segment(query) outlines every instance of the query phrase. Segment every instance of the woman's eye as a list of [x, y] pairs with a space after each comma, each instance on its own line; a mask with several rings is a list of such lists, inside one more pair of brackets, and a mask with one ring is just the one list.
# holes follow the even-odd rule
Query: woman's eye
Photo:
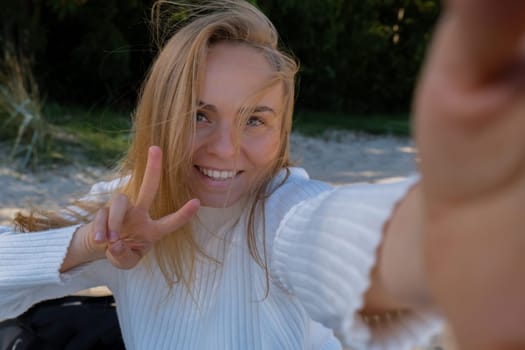
[[252, 127], [259, 126], [265, 123], [259, 118], [257, 117], [251, 117], [247, 119], [246, 125]]
[[197, 122], [207, 122], [208, 120], [207, 116], [203, 113], [201, 112], [197, 112], [195, 117]]

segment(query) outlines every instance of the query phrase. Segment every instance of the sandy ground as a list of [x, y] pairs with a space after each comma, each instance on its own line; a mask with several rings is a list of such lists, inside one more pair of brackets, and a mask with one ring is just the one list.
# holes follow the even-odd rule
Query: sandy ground
[[[317, 138], [309, 137], [298, 134], [292, 134], [291, 147], [292, 159], [297, 165], [305, 168], [312, 178], [323, 180], [338, 185], [360, 182], [390, 181], [407, 176], [415, 171], [417, 154], [413, 144], [408, 138], [363, 135], [351, 132], [334, 131]], [[4, 155], [0, 160], [0, 225], [7, 224], [16, 212], [31, 205], [51, 209], [66, 205], [72, 199], [88, 191], [92, 184], [104, 178], [107, 170], [78, 163], [31, 172], [23, 172], [7, 160], [8, 148], [0, 146], [0, 154]], [[424, 350], [454, 350], [452, 339], [446, 333], [437, 338], [433, 345]], [[105, 293], [105, 291], [94, 289], [92, 293]]]

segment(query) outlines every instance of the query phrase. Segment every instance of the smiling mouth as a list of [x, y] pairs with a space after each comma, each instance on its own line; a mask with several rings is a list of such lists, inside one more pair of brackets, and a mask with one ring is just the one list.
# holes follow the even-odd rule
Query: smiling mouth
[[225, 170], [210, 169], [198, 166], [194, 167], [202, 174], [215, 181], [226, 181], [234, 178], [237, 174], [241, 173], [241, 171]]

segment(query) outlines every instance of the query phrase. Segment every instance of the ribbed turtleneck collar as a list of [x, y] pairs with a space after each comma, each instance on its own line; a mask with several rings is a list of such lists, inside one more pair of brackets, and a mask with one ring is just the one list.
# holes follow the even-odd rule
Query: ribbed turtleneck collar
[[202, 206], [197, 213], [197, 217], [199, 222], [209, 229], [213, 229], [215, 230], [225, 226], [226, 225], [234, 225], [240, 217], [242, 213], [246, 207], [247, 201], [246, 197], [238, 201], [231, 206], [227, 207], [208, 207]]

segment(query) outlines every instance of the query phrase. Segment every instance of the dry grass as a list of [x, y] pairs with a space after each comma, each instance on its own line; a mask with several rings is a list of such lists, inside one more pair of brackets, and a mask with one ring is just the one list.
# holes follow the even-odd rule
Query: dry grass
[[0, 60], [0, 131], [5, 138], [13, 140], [10, 158], [22, 156], [22, 165], [25, 167], [31, 164], [35, 165], [38, 161], [40, 155], [45, 148], [48, 135], [45, 121], [42, 115], [42, 108], [39, 90], [33, 74], [29, 60], [14, 49], [9, 45], [5, 45], [2, 58]]

